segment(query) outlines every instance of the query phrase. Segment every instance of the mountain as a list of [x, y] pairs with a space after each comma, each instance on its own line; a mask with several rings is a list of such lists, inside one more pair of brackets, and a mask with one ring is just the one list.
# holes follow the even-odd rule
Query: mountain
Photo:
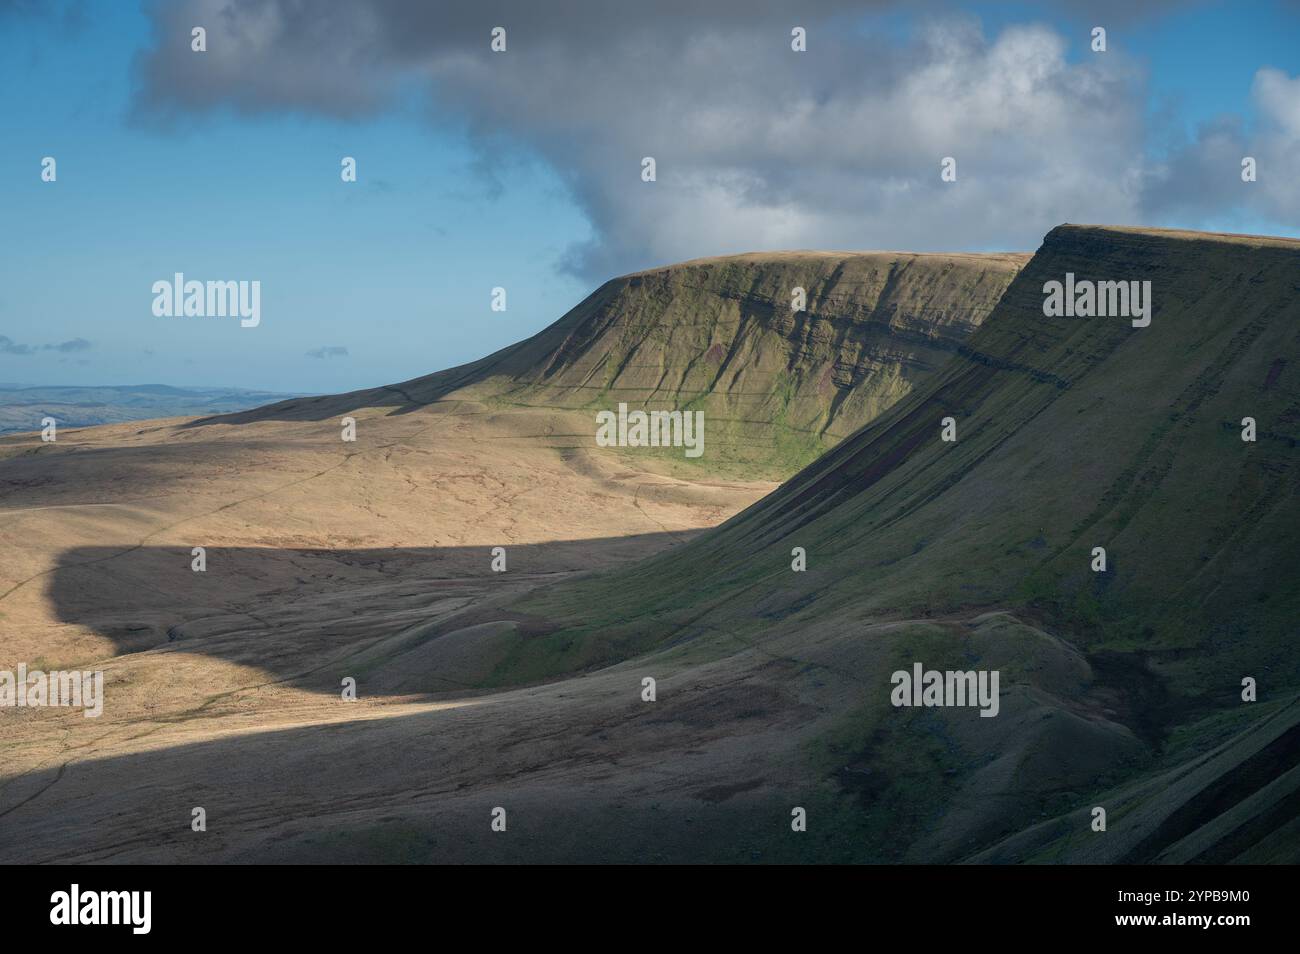
[[[616, 572], [537, 590], [508, 608], [529, 627], [515, 642], [495, 644], [482, 686], [526, 684], [625, 665], [671, 672], [677, 682], [747, 685], [768, 721], [801, 712], [799, 740], [773, 732], [750, 769], [767, 790], [804, 782], [835, 834], [805, 842], [842, 860], [1159, 860], [1296, 856], [1295, 801], [1300, 618], [1300, 370], [1300, 241], [1124, 228], [1062, 226], [1052, 231], [980, 328], [936, 375], [763, 500], [686, 545]], [[890, 706], [891, 674], [918, 662], [937, 669], [989, 668], [1002, 672], [1001, 713], [989, 720], [968, 709], [897, 709]], [[1149, 328], [1122, 318], [1048, 318], [1043, 287], [1069, 273], [1081, 281], [1150, 281], [1154, 310]], [[1088, 810], [1113, 797], [1109, 833], [1091, 841]], [[1258, 682], [1259, 702], [1242, 702], [1245, 678]], [[806, 550], [807, 572], [791, 571], [794, 547]], [[957, 441], [941, 440], [942, 420], [954, 418]], [[1096, 546], [1106, 550], [1106, 572], [1092, 571]], [[1246, 417], [1256, 421], [1256, 441], [1241, 440]], [[775, 685], [759, 674], [776, 667], [789, 678]], [[1020, 835], [1034, 818], [1062, 818]]]
[[[788, 476], [910, 392], [945, 363], [994, 306], [1028, 256], [1016, 254], [960, 255], [892, 253], [782, 252], [704, 259], [612, 279], [545, 331], [478, 362], [395, 385], [338, 396], [285, 402], [232, 418], [234, 422], [340, 416], [360, 408], [394, 406], [405, 412], [452, 398], [496, 411], [572, 411], [572, 425], [594, 433], [592, 411], [618, 408], [703, 411], [706, 423], [706, 457], [695, 468], [766, 479]], [[794, 289], [804, 290], [805, 310], [792, 310]]]
[[[430, 851], [473, 857], [483, 785], [518, 783], [506, 797], [527, 830], [527, 802], [556, 805], [533, 769], [557, 739], [586, 735], [615, 759], [623, 738], [590, 736], [611, 697], [546, 688], [488, 703], [476, 686], [493, 676], [497, 654], [531, 626], [496, 609], [539, 585], [625, 564], [680, 545], [765, 495], [808, 458], [937, 373], [994, 305], [1024, 257], [793, 253], [711, 259], [613, 280], [538, 336], [476, 363], [392, 386], [339, 396], [298, 398], [250, 411], [189, 419], [60, 429], [53, 444], [30, 432], [0, 437], [0, 669], [103, 671], [104, 713], [90, 721], [75, 709], [0, 710], [0, 857], [30, 860], [417, 859]], [[620, 401], [650, 408], [692, 403], [707, 412], [706, 452], [696, 461], [670, 450], [597, 447], [593, 411]], [[209, 813], [212, 839], [186, 839], [196, 797]], [[422, 828], [435, 817], [457, 834], [447, 841]], [[796, 284], [808, 290], [806, 313], [788, 308]], [[526, 842], [497, 842], [497, 848], [530, 855]], [[339, 693], [347, 678], [358, 686], [355, 703]], [[454, 617], [457, 632], [428, 637]]]
[[[89, 731], [80, 712], [28, 710], [5, 726], [0, 858], [45, 861], [1185, 862], [1298, 860], [1300, 548], [1296, 448], [1300, 433], [1300, 241], [1123, 228], [1063, 226], [1052, 231], [967, 337], [879, 338], [894, 291], [928, 270], [861, 263], [898, 279], [842, 335], [894, 379], [915, 372], [892, 403], [779, 486], [736, 475], [781, 473], [801, 456], [797, 433], [833, 443], [863, 403], [817, 390], [836, 336], [809, 275], [835, 275], [839, 257], [685, 266], [654, 281], [610, 283], [543, 334], [473, 365], [386, 388], [185, 423], [76, 432], [55, 448], [12, 436], [1, 441], [0, 609], [8, 629], [0, 669], [17, 660], [105, 671], [108, 703]], [[593, 447], [591, 410], [609, 402], [704, 401], [723, 436], [696, 462]], [[1152, 321], [1046, 315], [1045, 285], [1072, 280], [1151, 282]], [[996, 707], [893, 706], [894, 673], [924, 670], [997, 672]], [[780, 306], [798, 278], [823, 329], [809, 340]], [[799, 367], [792, 391], [743, 367]], [[717, 335], [710, 313], [752, 315]], [[713, 292], [680, 308], [661, 295], [688, 296], [705, 281]], [[204, 806], [210, 830], [196, 837], [189, 827], [193, 806]], [[716, 343], [726, 374], [698, 370]], [[343, 415], [356, 417], [357, 441], [340, 441]], [[192, 546], [207, 546], [206, 572], [192, 571]], [[508, 834], [489, 827], [495, 807], [508, 812]], [[756, 286], [768, 307], [731, 301]]]
[[[851, 578], [865, 585], [854, 597], [865, 610], [946, 612], [981, 603], [1028, 605], [1051, 617], [1067, 618], [1092, 640], [1117, 646], [1194, 647], [1249, 625], [1281, 644], [1300, 605], [1300, 590], [1262, 577], [1261, 568], [1289, 572], [1300, 524], [1279, 518], [1292, 515], [1297, 430], [1295, 328], [1300, 278], [1293, 271], [1300, 242], [1202, 234], [1062, 226], [1052, 232], [985, 323], [935, 378], [766, 498], [653, 571], [687, 578], [696, 559], [741, 589], [763, 580], [792, 581], [754, 557], [802, 543], [823, 569], [801, 579], [791, 602], [807, 600], [809, 582], [825, 577], [840, 588]], [[1155, 317], [1150, 328], [1132, 328], [1126, 319], [1044, 318], [1042, 285], [1070, 271], [1080, 278], [1154, 279]], [[1108, 548], [1110, 569], [1104, 578], [1088, 569], [1093, 546]], [[950, 445], [939, 438], [942, 418], [955, 418], [958, 440]], [[1258, 440], [1242, 442], [1242, 417], [1257, 420]], [[1300, 664], [1288, 653], [1261, 662]], [[1230, 654], [1239, 641], [1229, 638], [1218, 648]]]

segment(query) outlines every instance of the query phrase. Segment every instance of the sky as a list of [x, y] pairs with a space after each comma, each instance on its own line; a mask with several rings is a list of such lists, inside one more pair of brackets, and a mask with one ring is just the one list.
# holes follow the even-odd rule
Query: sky
[[[648, 5], [600, 0], [487, 0], [446, 5], [420, 0], [170, 0], [0, 0], [0, 382], [35, 385], [156, 383], [326, 393], [397, 382], [475, 359], [543, 329], [610, 277], [691, 258], [773, 248], [1033, 251], [1050, 228], [1065, 221], [1300, 236], [1300, 2], [887, 3], [832, 0], [662, 0]], [[180, 272], [193, 281], [259, 281], [261, 323], [243, 328], [238, 319], [155, 315], [153, 284]], [[1244, 156], [1256, 159], [1257, 181], [1241, 181]], [[356, 159], [356, 182], [342, 181], [342, 157]], [[943, 158], [956, 159], [956, 181], [941, 180]], [[505, 28], [506, 50], [490, 49], [495, 26]], [[1093, 28], [1106, 29], [1106, 50], [1093, 50]], [[806, 31], [806, 50], [792, 50], [793, 28]], [[643, 158], [655, 158], [655, 181], [643, 181]], [[496, 287], [506, 289], [505, 311], [491, 308]], [[193, 50], [194, 27], [205, 29], [206, 50]], [[42, 178], [44, 158], [56, 160], [54, 181]]]

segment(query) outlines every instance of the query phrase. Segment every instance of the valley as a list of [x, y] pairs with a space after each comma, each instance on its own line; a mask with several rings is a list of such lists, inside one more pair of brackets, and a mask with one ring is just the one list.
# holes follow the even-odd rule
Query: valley
[[[543, 333], [473, 364], [366, 392], [291, 400], [230, 415], [62, 431], [55, 446], [21, 434], [0, 439], [0, 665], [105, 671], [103, 716], [31, 708], [1, 713], [0, 857], [37, 861], [1135, 862], [1293, 860], [1300, 845], [1293, 809], [1300, 756], [1300, 602], [1298, 241], [1068, 224], [1052, 230], [1034, 256], [778, 253], [705, 260], [612, 280]], [[1043, 283], [1066, 273], [1153, 283], [1154, 322], [1043, 315]], [[709, 438], [698, 460], [673, 447], [599, 447], [594, 414], [622, 404], [645, 411], [702, 410]], [[988, 672], [978, 706], [894, 706], [892, 674]], [[1272, 440], [1241, 441], [1239, 420], [1249, 414]], [[807, 314], [788, 309], [793, 285], [808, 289]], [[356, 419], [356, 442], [339, 440], [341, 417]], [[1258, 701], [1242, 700], [1243, 676], [1258, 680]], [[206, 572], [191, 571], [192, 547], [206, 548]], [[1089, 828], [1096, 806], [1107, 809], [1107, 832]], [[494, 573], [492, 548], [505, 548], [508, 570]], [[206, 810], [207, 831], [190, 829], [193, 808]], [[506, 832], [490, 828], [494, 808], [506, 809]], [[1091, 568], [1096, 546], [1107, 550], [1106, 572]], [[942, 419], [956, 421], [956, 441], [941, 439]]]

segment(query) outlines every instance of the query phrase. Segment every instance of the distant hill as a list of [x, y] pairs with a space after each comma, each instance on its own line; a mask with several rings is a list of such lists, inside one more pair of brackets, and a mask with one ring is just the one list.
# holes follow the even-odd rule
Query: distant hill
[[83, 427], [147, 419], [227, 413], [244, 410], [298, 395], [231, 388], [182, 388], [156, 384], [120, 386], [37, 386], [0, 385], [0, 434], [39, 430], [41, 418], [54, 417], [62, 427]]

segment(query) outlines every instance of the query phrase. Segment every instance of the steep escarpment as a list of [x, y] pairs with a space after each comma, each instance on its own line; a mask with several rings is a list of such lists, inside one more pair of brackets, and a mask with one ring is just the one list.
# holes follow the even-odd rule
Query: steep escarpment
[[[612, 279], [545, 331], [478, 362], [387, 387], [340, 396], [293, 401], [218, 420], [233, 424], [270, 418], [323, 417], [366, 407], [392, 407], [398, 414], [441, 401], [470, 401], [494, 411], [573, 411], [573, 426], [594, 434], [591, 412], [626, 404], [633, 409], [702, 411], [705, 417], [706, 449], [701, 466], [768, 477], [788, 476], [893, 404], [942, 367], [994, 306], [1028, 256], [1012, 254], [968, 255], [795, 252], [754, 254], [699, 260]], [[798, 294], [805, 300], [801, 309], [791, 308]]]
[[[1300, 242], [1153, 231], [1064, 226], [1053, 231], [983, 325], [933, 378], [774, 493], [647, 571], [659, 584], [621, 613], [669, 611], [669, 619], [719, 612], [719, 602], [740, 617], [753, 617], [760, 592], [765, 613], [818, 614], [843, 605], [876, 616], [922, 611], [942, 613], [973, 605], [1026, 606], [1092, 644], [1162, 653], [1168, 666], [1197, 684], [1219, 665], [1266, 665], [1294, 680], [1298, 660], [1289, 648], [1300, 613], [1300, 449]], [[1043, 314], [1043, 285], [1070, 272], [1082, 280], [1151, 281], [1154, 317], [1145, 329], [1122, 317], [1050, 318]], [[808, 573], [789, 572], [793, 546], [807, 549]], [[1097, 547], [1107, 550], [1106, 572], [1090, 569]], [[1254, 419], [1258, 439], [1242, 441], [1243, 418]], [[942, 440], [943, 419], [952, 418], [957, 440]]]
[[[1300, 241], [1064, 225], [1052, 231], [988, 318], [936, 375], [769, 496], [687, 545], [617, 572], [536, 592], [514, 607], [545, 630], [498, 653], [490, 685], [537, 681], [639, 657], [663, 666], [758, 654], [807, 677], [798, 697], [809, 725], [822, 718], [837, 726], [811, 747], [807, 771], [820, 775], [836, 830], [861, 834], [859, 860], [887, 860], [891, 842], [910, 860], [1229, 860], [1300, 853], [1300, 840], [1286, 815], [1295, 801], [1294, 699], [1300, 685], [1300, 361]], [[997, 719], [951, 709], [915, 713], [889, 707], [890, 673], [916, 664], [1001, 671], [1003, 707]], [[1137, 328], [1130, 316], [1048, 317], [1044, 287], [1069, 275], [1077, 281], [1150, 282], [1151, 323]], [[1091, 807], [1115, 809], [1107, 842], [1088, 841]], [[1261, 703], [1242, 698], [1248, 679]], [[871, 838], [885, 824], [894, 840]]]
[[[705, 412], [712, 455], [742, 459], [760, 452], [788, 464], [806, 463], [904, 396], [944, 364], [990, 311], [1025, 258], [1021, 256], [783, 253], [703, 260], [611, 281], [569, 325], [560, 344], [513, 379], [502, 392], [502, 400], [553, 407], [606, 407], [622, 401], [634, 407], [688, 408]], [[806, 298], [805, 311], [790, 307], [799, 289]]]
[[[611, 400], [685, 402], [702, 357], [720, 343], [750, 368], [775, 349], [824, 372], [821, 331], [804, 341], [780, 306], [792, 280], [809, 290], [809, 315], [851, 344], [887, 327], [894, 343], [909, 330], [884, 285], [854, 322], [824, 317], [809, 264], [736, 301], [748, 265], [694, 275], [711, 289], [690, 302], [680, 274], [611, 283], [544, 334], [468, 367], [361, 394], [296, 402], [194, 425], [94, 429], [42, 448], [4, 438], [5, 598], [9, 657], [108, 671], [109, 699], [90, 759], [72, 713], [20, 720], [6, 736], [5, 856], [44, 861], [452, 861], [1285, 861], [1300, 858], [1297, 800], [1298, 487], [1300, 242], [1066, 226], [1053, 231], [978, 328], [898, 400], [774, 492], [698, 470], [692, 482], [591, 450], [591, 409]], [[1043, 286], [1070, 274], [1080, 281], [1150, 281], [1153, 320], [1045, 316]], [[895, 706], [892, 674], [973, 670], [1000, 681], [981, 705]], [[716, 373], [701, 384], [712, 416], [743, 398], [762, 413], [736, 416], [734, 451], [791, 429], [770, 413], [773, 390]], [[198, 790], [222, 811], [222, 839], [176, 839]], [[831, 435], [872, 371], [836, 407], [797, 387], [788, 406], [831, 415]], [[516, 839], [490, 833], [483, 811], [508, 804]], [[342, 442], [334, 414], [355, 413], [357, 440]], [[207, 545], [207, 572], [192, 572], [192, 547]], [[808, 831], [791, 831], [791, 806], [807, 809]], [[726, 337], [712, 314], [746, 315]], [[1107, 832], [1091, 830], [1093, 808], [1108, 810]], [[339, 700], [346, 679], [356, 679], [358, 702]], [[1256, 441], [1242, 441], [1243, 418], [1254, 419]], [[910, 264], [891, 287], [922, 276]]]

